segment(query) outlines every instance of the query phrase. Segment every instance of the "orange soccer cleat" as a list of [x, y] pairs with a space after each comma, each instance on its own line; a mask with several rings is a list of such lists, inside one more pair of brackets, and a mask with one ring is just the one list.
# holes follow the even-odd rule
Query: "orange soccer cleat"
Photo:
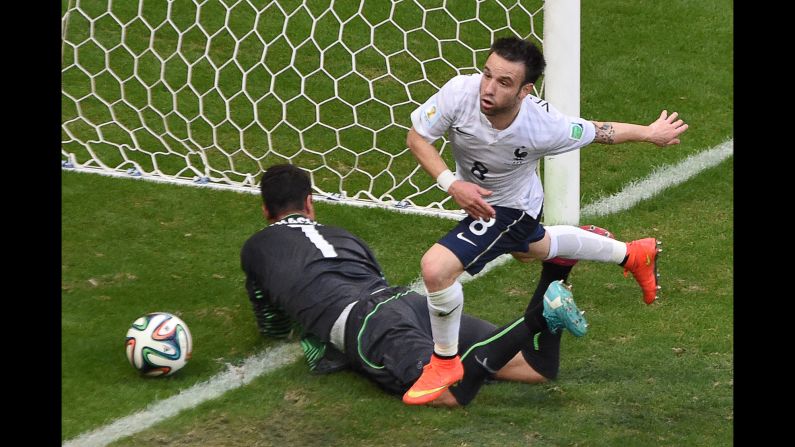
[[657, 298], [657, 291], [661, 288], [658, 283], [659, 276], [657, 272], [657, 265], [656, 261], [657, 255], [662, 251], [658, 246], [662, 244], [654, 238], [644, 238], [627, 243], [627, 248], [628, 258], [625, 264], [624, 276], [626, 277], [628, 272], [631, 272], [643, 291], [645, 304], [652, 304]]
[[459, 355], [451, 359], [442, 359], [433, 354], [429, 363], [424, 366], [422, 374], [407, 392], [403, 395], [403, 402], [409, 405], [419, 405], [426, 404], [434, 400], [438, 397], [451, 385], [459, 381], [463, 378], [464, 372], [463, 366]]

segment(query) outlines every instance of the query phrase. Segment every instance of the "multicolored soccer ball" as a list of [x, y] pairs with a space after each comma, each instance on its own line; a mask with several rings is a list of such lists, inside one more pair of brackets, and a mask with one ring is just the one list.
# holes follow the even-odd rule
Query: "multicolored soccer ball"
[[181, 369], [191, 357], [193, 344], [191, 334], [185, 322], [177, 316], [164, 312], [154, 312], [143, 316], [135, 320], [127, 332], [126, 339], [126, 354], [130, 364], [142, 374], [148, 376], [167, 376]]

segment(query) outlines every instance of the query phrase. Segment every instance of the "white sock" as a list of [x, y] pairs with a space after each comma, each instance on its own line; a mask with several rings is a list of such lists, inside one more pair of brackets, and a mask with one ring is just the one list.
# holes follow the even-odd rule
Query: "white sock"
[[564, 258], [619, 263], [623, 261], [627, 253], [626, 243], [584, 230], [576, 226], [560, 225], [544, 227], [549, 234], [551, 240], [549, 253], [545, 260], [560, 256]]
[[463, 304], [464, 300], [462, 286], [457, 280], [449, 287], [445, 289], [427, 294], [427, 298], [434, 343], [434, 350], [438, 355], [449, 356], [457, 355], [458, 349], [458, 338]]

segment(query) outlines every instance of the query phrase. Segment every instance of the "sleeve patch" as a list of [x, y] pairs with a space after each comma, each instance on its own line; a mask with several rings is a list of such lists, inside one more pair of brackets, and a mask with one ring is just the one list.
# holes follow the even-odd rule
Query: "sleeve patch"
[[421, 120], [427, 127], [431, 127], [439, 120], [440, 114], [437, 106], [436, 101], [432, 101], [423, 108], [421, 112]]
[[577, 141], [581, 140], [584, 132], [583, 124], [579, 123], [570, 123], [570, 132], [569, 139]]

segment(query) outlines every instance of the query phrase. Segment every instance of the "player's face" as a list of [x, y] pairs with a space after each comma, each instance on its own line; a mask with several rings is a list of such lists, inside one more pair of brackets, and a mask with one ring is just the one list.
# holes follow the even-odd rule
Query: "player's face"
[[484, 67], [480, 87], [480, 106], [481, 112], [488, 116], [493, 116], [505, 113], [513, 113], [517, 111], [521, 101], [526, 95], [525, 90], [530, 87], [523, 88], [522, 82], [525, 74], [524, 64], [520, 62], [511, 62], [493, 52], [488, 58]]

